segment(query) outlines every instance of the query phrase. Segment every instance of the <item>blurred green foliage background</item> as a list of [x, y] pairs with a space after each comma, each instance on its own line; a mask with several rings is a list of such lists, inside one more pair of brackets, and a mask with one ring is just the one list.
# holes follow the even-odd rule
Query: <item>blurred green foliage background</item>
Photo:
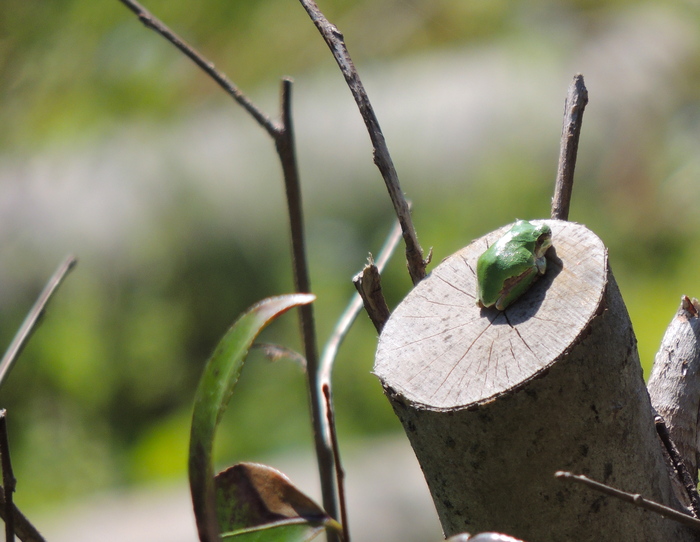
[[[191, 401], [203, 363], [236, 315], [260, 298], [293, 290], [282, 186], [272, 142], [219, 89], [163, 39], [144, 28], [118, 0], [4, 0], [0, 22], [0, 340], [7, 345], [45, 281], [67, 252], [81, 259], [0, 394], [0, 406], [8, 409], [20, 504], [38, 509], [101, 489], [184, 476]], [[323, 0], [319, 6], [342, 31], [374, 103], [406, 193], [413, 202], [417, 229], [424, 248], [433, 247], [435, 263], [475, 238], [514, 219], [548, 217], [557, 157], [563, 100], [573, 73], [583, 72], [591, 95], [581, 140], [571, 219], [588, 225], [608, 244], [610, 261], [632, 317], [646, 372], [682, 294], [699, 295], [695, 257], [699, 237], [700, 154], [700, 18], [697, 2], [587, 0], [507, 2], [496, 0]], [[352, 294], [351, 276], [361, 268], [369, 251], [376, 253], [392, 223], [392, 212], [360, 118], [329, 53], [301, 6], [292, 0], [150, 0], [145, 5], [210, 58], [272, 116], [277, 116], [277, 86], [282, 75], [295, 77], [295, 113], [307, 217], [307, 231], [320, 339], [326, 337]], [[221, 431], [219, 458], [227, 463], [279, 449], [312, 449], [303, 376], [294, 363], [268, 361], [254, 351]], [[341, 440], [400, 429], [371, 371], [377, 334], [363, 316], [348, 337], [336, 365], [336, 410]], [[410, 288], [400, 250], [383, 278], [390, 304], [395, 306]], [[264, 339], [300, 348], [294, 314], [287, 315], [265, 332]]]

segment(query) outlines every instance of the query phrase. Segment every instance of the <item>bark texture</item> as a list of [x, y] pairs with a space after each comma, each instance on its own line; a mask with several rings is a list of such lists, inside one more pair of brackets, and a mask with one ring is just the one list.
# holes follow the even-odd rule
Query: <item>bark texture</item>
[[666, 330], [649, 379], [649, 390], [653, 406], [664, 419], [671, 436], [696, 484], [698, 480], [698, 455], [699, 443], [698, 426], [700, 406], [700, 319], [697, 308], [685, 295], [677, 312]]
[[631, 323], [607, 262], [607, 252], [602, 242], [584, 226], [550, 219], [554, 246], [548, 253], [548, 271], [526, 294], [503, 312], [475, 306], [475, 264], [479, 255], [511, 226], [489, 234], [444, 260], [395, 310], [381, 334], [374, 369], [404, 427], [426, 477], [446, 536], [462, 532], [498, 531], [532, 542], [550, 541], [653, 540], [695, 540], [695, 534], [665, 519], [581, 487], [566, 484], [553, 477], [557, 470], [572, 471], [677, 508], [654, 424]]

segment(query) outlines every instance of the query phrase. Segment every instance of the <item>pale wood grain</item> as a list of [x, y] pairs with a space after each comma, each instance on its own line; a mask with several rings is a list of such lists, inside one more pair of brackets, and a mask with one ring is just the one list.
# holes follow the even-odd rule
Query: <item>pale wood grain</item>
[[475, 304], [476, 281], [474, 270], [478, 256], [508, 229], [509, 225], [477, 240], [446, 259], [397, 307], [380, 338], [375, 367], [377, 376], [410, 400], [437, 408], [452, 408], [486, 401], [531, 378], [547, 368], [580, 334], [597, 310], [605, 287], [606, 269], [606, 254], [604, 245], [591, 231], [576, 223], [548, 220], [553, 232], [553, 248], [548, 253], [548, 270], [523, 297], [502, 312], [494, 308], [482, 309]]

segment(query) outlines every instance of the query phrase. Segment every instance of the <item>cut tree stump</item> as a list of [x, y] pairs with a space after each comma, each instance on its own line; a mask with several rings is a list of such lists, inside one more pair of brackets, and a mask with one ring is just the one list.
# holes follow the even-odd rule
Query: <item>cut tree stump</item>
[[553, 248], [547, 253], [548, 271], [518, 300], [502, 312], [494, 308], [480, 309], [475, 302], [475, 269], [478, 256], [511, 226], [492, 232], [445, 259], [431, 274], [414, 288], [392, 314], [380, 336], [374, 370], [401, 421], [421, 465], [447, 537], [460, 532], [499, 531], [531, 542], [603, 540], [697, 540], [695, 534], [667, 519], [584, 488], [554, 479], [556, 470], [570, 471], [679, 509], [674, 497], [655, 426], [630, 320], [607, 261], [607, 251], [600, 239], [584, 226], [565, 221], [547, 220], [553, 232]]

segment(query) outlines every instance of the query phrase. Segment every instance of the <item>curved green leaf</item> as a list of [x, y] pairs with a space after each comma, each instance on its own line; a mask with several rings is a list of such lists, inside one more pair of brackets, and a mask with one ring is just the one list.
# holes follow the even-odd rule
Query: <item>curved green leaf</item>
[[201, 542], [216, 542], [219, 537], [219, 529], [216, 516], [216, 503], [212, 455], [213, 445], [216, 428], [227, 405], [239, 376], [248, 351], [254, 340], [261, 330], [276, 317], [292, 307], [312, 302], [316, 298], [311, 294], [294, 294], [269, 298], [253, 306], [237, 320], [224, 336], [207, 363], [196, 391], [190, 438], [189, 463], [189, 477], [195, 517]]

